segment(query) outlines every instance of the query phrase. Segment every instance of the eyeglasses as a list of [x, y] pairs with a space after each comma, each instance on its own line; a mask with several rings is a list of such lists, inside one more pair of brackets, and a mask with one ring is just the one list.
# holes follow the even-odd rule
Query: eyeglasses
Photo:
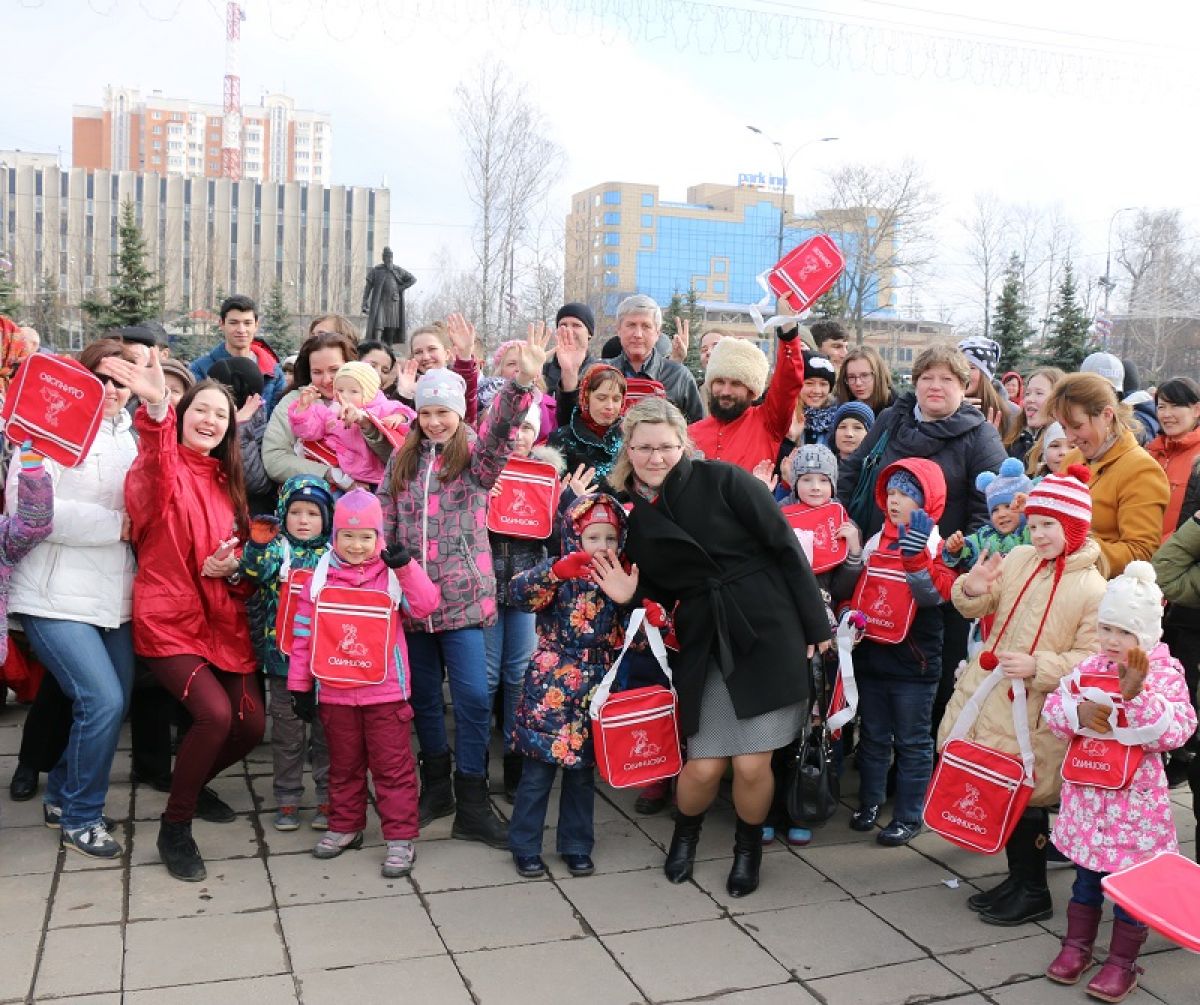
[[682, 452], [683, 446], [679, 444], [672, 445], [659, 445], [655, 446], [647, 445], [632, 446], [628, 448], [629, 453], [643, 459], [650, 459], [655, 453], [666, 459]]
[[846, 374], [846, 379], [848, 383], [865, 383], [874, 379], [872, 373], [868, 372], [861, 374]]
[[321, 329], [318, 329], [312, 333], [313, 336], [324, 337], [331, 337], [339, 335], [339, 332]]

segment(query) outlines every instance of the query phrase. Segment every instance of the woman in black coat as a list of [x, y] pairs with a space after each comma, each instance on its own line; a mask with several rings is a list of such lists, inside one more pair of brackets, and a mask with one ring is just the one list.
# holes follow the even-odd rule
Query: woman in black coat
[[688, 738], [688, 759], [677, 785], [678, 816], [664, 871], [673, 883], [690, 877], [702, 822], [731, 759], [734, 773], [733, 796], [738, 816], [734, 864], [726, 887], [734, 897], [751, 893], [758, 885], [762, 830], [773, 797], [772, 752], [795, 738], [809, 711], [807, 660], [817, 648], [828, 649], [831, 633], [816, 580], [796, 538], [765, 486], [743, 469], [721, 462], [689, 459], [686, 423], [680, 411], [661, 398], [647, 398], [630, 409], [623, 422], [624, 443], [610, 480], [633, 499], [625, 553], [638, 570], [640, 595], [675, 610], [679, 655], [672, 660], [682, 734]]

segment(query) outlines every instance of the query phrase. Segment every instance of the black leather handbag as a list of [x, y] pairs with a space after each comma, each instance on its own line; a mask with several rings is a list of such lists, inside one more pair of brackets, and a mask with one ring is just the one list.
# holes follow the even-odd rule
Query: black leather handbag
[[807, 723], [796, 750], [788, 777], [787, 810], [789, 818], [798, 823], [817, 824], [825, 822], [836, 813], [840, 794], [840, 784], [833, 758], [831, 737], [826, 721], [825, 681], [822, 657], [818, 656], [809, 662], [811, 693], [814, 697], [813, 706], [817, 714], [817, 721]]

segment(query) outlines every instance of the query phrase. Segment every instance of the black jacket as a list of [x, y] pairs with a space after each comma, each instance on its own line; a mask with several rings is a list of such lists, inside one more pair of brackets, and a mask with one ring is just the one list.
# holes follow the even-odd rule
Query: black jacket
[[[894, 406], [881, 414], [856, 452], [839, 465], [838, 498], [849, 508], [863, 461], [885, 432], [889, 437], [876, 471], [880, 472], [894, 461], [906, 458], [929, 458], [941, 468], [947, 484], [946, 510], [938, 520], [939, 531], [944, 539], [956, 531], [971, 533], [988, 521], [989, 513], [984, 493], [975, 488], [976, 476], [983, 471], [996, 471], [1007, 456], [1000, 434], [974, 406], [963, 404], [955, 414], [935, 422], [918, 422], [914, 414], [916, 394], [908, 393], [899, 398]], [[870, 517], [861, 528], [864, 541], [883, 526], [883, 515], [875, 503], [874, 490], [868, 494], [872, 501]]]
[[654, 504], [635, 494], [625, 554], [640, 570], [639, 592], [671, 608], [679, 600], [675, 626], [681, 653], [672, 659], [683, 736], [697, 733], [704, 680], [711, 667], [723, 674], [738, 718], [747, 718], [808, 700], [806, 646], [832, 638], [816, 580], [793, 532], [766, 487], [746, 471], [721, 461], [693, 461], [684, 457], [670, 473]]

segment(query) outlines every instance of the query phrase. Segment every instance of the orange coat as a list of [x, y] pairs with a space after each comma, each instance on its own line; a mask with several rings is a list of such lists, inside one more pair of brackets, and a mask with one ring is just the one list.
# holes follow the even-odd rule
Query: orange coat
[[1171, 438], [1161, 434], [1146, 445], [1146, 450], [1164, 469], [1169, 483], [1170, 499], [1167, 507], [1162, 535], [1162, 544], [1173, 534], [1177, 527], [1189, 479], [1200, 454], [1200, 427], [1182, 436]]

